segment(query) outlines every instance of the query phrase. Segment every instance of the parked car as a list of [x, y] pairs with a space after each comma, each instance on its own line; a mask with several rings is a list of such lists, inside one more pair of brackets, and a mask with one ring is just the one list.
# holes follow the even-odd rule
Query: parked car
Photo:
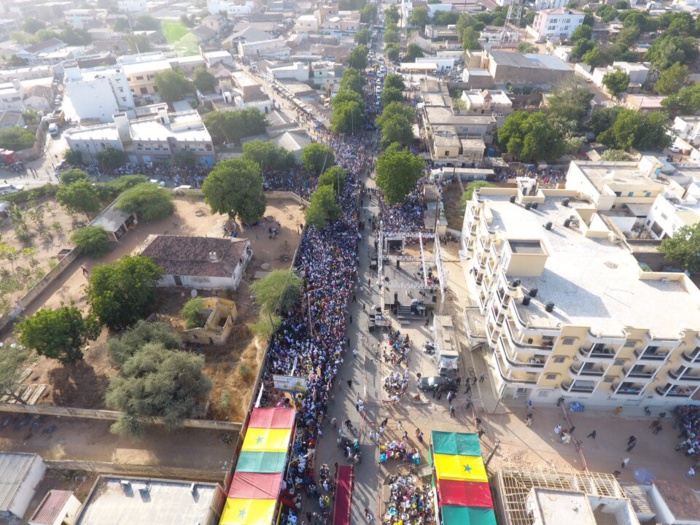
[[421, 377], [418, 387], [419, 389], [426, 392], [435, 390], [439, 388], [443, 391], [457, 391], [458, 386], [455, 380], [456, 379], [440, 376]]
[[23, 190], [25, 186], [21, 185], [5, 184], [0, 184], [0, 195], [5, 195], [18, 192]]
[[51, 123], [48, 127], [48, 131], [51, 136], [54, 137], [58, 135], [59, 131], [58, 125], [55, 123]]
[[680, 153], [681, 151], [681, 149], [679, 148], [674, 146], [670, 146], [669, 148], [668, 146], [668, 150], [674, 153]]

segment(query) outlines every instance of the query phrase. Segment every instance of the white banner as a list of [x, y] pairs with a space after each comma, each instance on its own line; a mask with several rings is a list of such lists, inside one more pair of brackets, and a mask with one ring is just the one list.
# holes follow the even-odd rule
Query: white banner
[[281, 391], [296, 392], [306, 392], [307, 388], [307, 382], [306, 378], [290, 376], [273, 375], [274, 388]]

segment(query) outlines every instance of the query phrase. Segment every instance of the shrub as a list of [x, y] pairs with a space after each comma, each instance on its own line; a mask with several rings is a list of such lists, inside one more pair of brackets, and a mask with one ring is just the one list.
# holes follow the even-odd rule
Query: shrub
[[79, 252], [84, 255], [99, 257], [109, 252], [111, 247], [107, 232], [101, 226], [88, 226], [75, 231], [72, 235], [71, 238]]

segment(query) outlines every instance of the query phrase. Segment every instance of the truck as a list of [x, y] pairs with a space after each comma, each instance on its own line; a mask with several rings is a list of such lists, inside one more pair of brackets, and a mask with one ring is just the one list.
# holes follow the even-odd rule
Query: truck
[[0, 158], [6, 167], [20, 161], [15, 151], [11, 150], [4, 149], [0, 149]]
[[458, 374], [459, 370], [459, 355], [455, 341], [454, 326], [450, 316], [442, 315], [435, 315], [433, 321], [433, 331], [435, 335], [435, 345], [434, 355], [439, 375], [443, 377], [455, 378]]

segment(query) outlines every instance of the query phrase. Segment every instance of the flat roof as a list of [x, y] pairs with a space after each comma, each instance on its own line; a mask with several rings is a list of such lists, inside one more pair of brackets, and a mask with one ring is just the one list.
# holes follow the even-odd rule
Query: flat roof
[[159, 72], [172, 69], [170, 63], [166, 60], [156, 60], [152, 61], [122, 64], [121, 66], [127, 76], [140, 73]]
[[540, 488], [532, 488], [533, 494], [531, 497], [535, 499], [539, 509], [543, 525], [557, 525], [565, 523], [568, 525], [596, 525], [596, 520], [590, 505], [587, 495], [581, 492], [567, 492], [551, 490]]
[[[213, 483], [195, 483], [194, 495], [190, 488], [193, 484], [188, 481], [177, 481], [115, 477], [99, 477], [81, 511], [75, 525], [102, 525], [106, 523], [127, 523], [131, 525], [170, 525], [174, 523], [209, 523], [210, 507], [217, 491], [217, 485]], [[127, 481], [128, 485], [123, 489], [121, 481]]]
[[573, 69], [560, 59], [551, 55], [535, 54], [525, 54], [514, 52], [489, 50], [488, 52], [497, 65], [526, 68], [549, 69], [568, 71], [573, 71]]
[[700, 500], [697, 492], [688, 484], [664, 480], [655, 480], [653, 483], [661, 495], [664, 501], [677, 521], [695, 521], [700, 519]]
[[[564, 227], [564, 221], [575, 214], [575, 207], [591, 208], [588, 204], [572, 202], [566, 208], [562, 203], [563, 197], [549, 197], [534, 210], [526, 210], [522, 205], [509, 202], [510, 195], [492, 195], [482, 192], [482, 197], [494, 218], [489, 228], [512, 243], [516, 240], [541, 240], [549, 254], [542, 274], [538, 276], [517, 276], [525, 289], [538, 289], [537, 297], [532, 299], [528, 306], [518, 305], [521, 317], [540, 327], [564, 325], [590, 326], [592, 332], [608, 335], [621, 333], [628, 326], [651, 330], [655, 337], [676, 337], [682, 329], [700, 329], [700, 314], [697, 303], [681, 281], [669, 280], [640, 280], [640, 266], [631, 253], [621, 245], [613, 244], [607, 239], [588, 238], [575, 229]], [[554, 312], [546, 313], [545, 306], [549, 301], [555, 304]], [[548, 222], [553, 222], [552, 230], [543, 227]]]
[[609, 161], [601, 163], [600, 162], [574, 161], [583, 173], [595, 187], [599, 191], [604, 191], [605, 187], [617, 184], [632, 185], [637, 184], [643, 186], [658, 186], [665, 189], [667, 186], [641, 174], [638, 162], [615, 162]]

